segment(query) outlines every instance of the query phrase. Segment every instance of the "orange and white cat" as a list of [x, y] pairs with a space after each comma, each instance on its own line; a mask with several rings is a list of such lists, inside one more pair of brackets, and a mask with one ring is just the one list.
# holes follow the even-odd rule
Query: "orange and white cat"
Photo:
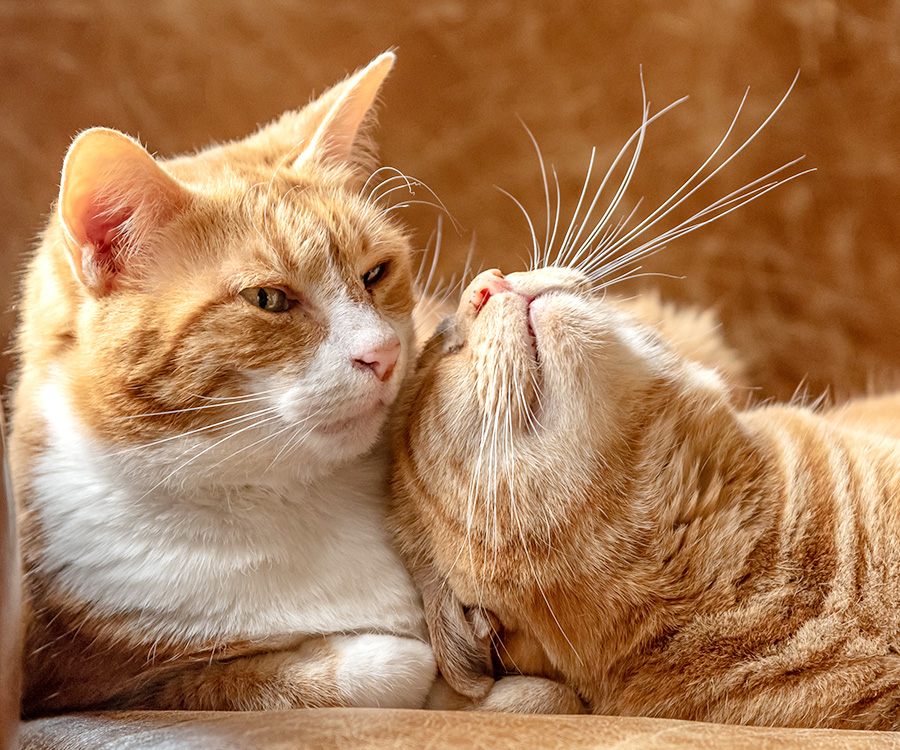
[[135, 141], [113, 130], [91, 129], [77, 136], [66, 157], [57, 207], [29, 269], [20, 303], [22, 319], [16, 346], [21, 366], [13, 402], [11, 462], [22, 536], [26, 592], [25, 715], [95, 707], [258, 709], [310, 706], [422, 706], [434, 678], [436, 665], [425, 635], [421, 601], [384, 528], [383, 459], [376, 444], [413, 347], [411, 253], [405, 234], [362, 185], [373, 167], [366, 123], [376, 95], [395, 58], [388, 52], [299, 111], [290, 112], [246, 139], [170, 160], [155, 159]]
[[395, 432], [394, 523], [405, 554], [422, 588], [435, 653], [446, 681], [476, 705], [516, 710], [576, 710], [580, 699], [592, 712], [765, 725], [883, 729], [900, 727], [900, 395], [857, 399], [830, 411], [789, 404], [738, 409], [718, 372], [675, 347], [624, 306], [605, 298], [579, 270], [549, 267], [517, 274], [483, 273], [466, 289], [458, 309], [426, 346], [401, 401], [401, 419]]

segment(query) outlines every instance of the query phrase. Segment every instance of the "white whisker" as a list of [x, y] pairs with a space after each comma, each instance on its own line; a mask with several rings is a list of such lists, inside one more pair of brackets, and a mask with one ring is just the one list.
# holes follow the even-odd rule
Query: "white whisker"
[[431, 255], [431, 261], [425, 282], [422, 284], [421, 279], [424, 266], [424, 262], [427, 257], [427, 249], [431, 242], [431, 237], [425, 250], [422, 255], [422, 262], [419, 267], [417, 274], [414, 281], [414, 287], [423, 294], [427, 294], [430, 292], [432, 283], [436, 270], [441, 250], [443, 219], [442, 215], [438, 215], [436, 229], [432, 236], [435, 238], [435, 248]]
[[170, 410], [137, 414], [120, 417], [122, 421], [142, 418], [150, 418], [162, 416], [194, 412], [211, 409], [222, 408], [230, 406], [256, 402], [265, 400], [266, 396], [261, 396], [243, 397], [234, 397], [230, 399], [221, 399], [219, 403], [202, 405]]
[[[648, 117], [646, 97], [643, 112], [641, 126], [634, 131], [615, 157], [602, 180], [597, 192], [597, 196], [602, 192], [616, 167], [636, 139], [642, 138], [648, 126], [667, 113], [687, 100], [689, 97], [682, 97], [664, 108], [654, 115]], [[577, 237], [572, 236], [589, 185], [596, 153], [596, 148], [592, 148], [588, 170], [577, 205], [568, 229], [562, 243], [558, 257], [554, 264], [566, 266], [567, 248], [574, 245], [577, 241]], [[580, 226], [586, 225], [592, 211], [588, 210]], [[605, 218], [601, 223], [605, 223]]]
[[[783, 105], [797, 81], [796, 75], [787, 91], [772, 111], [748, 138], [713, 170], [689, 190], [686, 190], [711, 162], [721, 149], [732, 132], [746, 100], [748, 92], [745, 93], [733, 118], [725, 134], [708, 158], [666, 201], [635, 227], [616, 242], [617, 249], [645, 232], [687, 200], [719, 173], [751, 143], [773, 118]], [[795, 159], [787, 164], [752, 182], [741, 190], [754, 185], [796, 164], [800, 159]], [[794, 178], [790, 177], [777, 184], [782, 184]], [[769, 190], [762, 190], [755, 197], [763, 194]], [[702, 226], [710, 221], [697, 225]]]
[[172, 435], [149, 442], [127, 447], [108, 454], [110, 456], [120, 456], [191, 436], [206, 432], [211, 432], [224, 427], [242, 423], [277, 411], [277, 407], [270, 407], [253, 412], [229, 418], [215, 423]]
[[[608, 269], [613, 270], [623, 265], [657, 252], [667, 243], [692, 232], [723, 217], [772, 190], [786, 183], [815, 170], [808, 169], [756, 188], [745, 193], [743, 188], [717, 201], [688, 219], [645, 244], [638, 247], [621, 256], [607, 266], [602, 266], [600, 270]], [[702, 221], [696, 221], [698, 217], [703, 217], [716, 210], [720, 211]], [[601, 259], [615, 254], [617, 247], [615, 251], [605, 251], [601, 255]], [[791, 165], [786, 165], [774, 172], [782, 170]], [[797, 163], [801, 159], [796, 159], [791, 164]]]
[[540, 248], [535, 228], [529, 215], [521, 202], [511, 194], [505, 190], [495, 185], [495, 189], [507, 196], [513, 201], [523, 214], [528, 224], [531, 235], [533, 246], [533, 256], [539, 257], [540, 253]]
[[[305, 426], [307, 422], [314, 417], [319, 415], [324, 409], [320, 409], [315, 412], [305, 417], [297, 423], [290, 423], [279, 429], [266, 435], [250, 444], [246, 445], [212, 465], [212, 469], [232, 459], [236, 456], [252, 448], [257, 447], [270, 441], [290, 430], [296, 430], [300, 427]], [[273, 460], [260, 476], [268, 470], [282, 453], [283, 447]], [[303, 437], [307, 436], [319, 426], [315, 424], [304, 433]]]
[[255, 422], [238, 430], [234, 431], [200, 451], [174, 469], [148, 489], [136, 502], [139, 502], [147, 497], [157, 489], [167, 483], [176, 475], [185, 468], [204, 455], [228, 440], [233, 438], [251, 429], [258, 428], [267, 422], [274, 420], [278, 416], [274, 415], [269, 417], [261, 423]]
[[[413, 205], [426, 205], [436, 209], [448, 218], [457, 232], [461, 232], [461, 226], [434, 190], [424, 182], [416, 178], [410, 177], [395, 168], [389, 168], [397, 174], [380, 182], [370, 191], [367, 200], [374, 205], [379, 205], [385, 197], [398, 190], [405, 190], [411, 197], [416, 195], [415, 189], [420, 188], [427, 192], [435, 201], [415, 200], [405, 200], [395, 204], [386, 206], [381, 208], [381, 215], [385, 216], [397, 208], [403, 208]], [[375, 191], [394, 182], [402, 180], [403, 184], [394, 186], [373, 198]]]
[[555, 186], [555, 196], [556, 206], [554, 222], [552, 233], [545, 251], [545, 256], [548, 263], [556, 237], [558, 228], [561, 209], [561, 199], [558, 175], [555, 168], [551, 165], [552, 172]]
[[[374, 171], [368, 178], [360, 191], [360, 195], [365, 195], [366, 200], [372, 202], [377, 202], [378, 198], [372, 198], [376, 191], [384, 185], [397, 180], [402, 180], [407, 183], [409, 191], [412, 192], [412, 186], [410, 178], [397, 168], [390, 166], [382, 166]], [[387, 177], [376, 183], [367, 194], [366, 191], [371, 181], [382, 172], [389, 172], [394, 173], [393, 176]]]
[[[543, 265], [547, 265], [549, 261], [547, 254], [549, 252], [550, 236], [550, 196], [545, 163], [539, 146], [533, 134], [521, 118], [519, 118], [520, 123], [524, 128], [534, 147], [537, 154], [544, 190], [546, 209], [546, 230], [544, 244], [544, 250]], [[535, 250], [539, 251], [536, 245]]]
[[582, 231], [591, 215], [610, 176], [624, 149], [610, 167], [597, 190], [585, 216], [585, 220], [572, 240], [570, 248], [564, 255], [561, 247], [562, 263], [567, 264], [577, 261], [592, 237], [599, 233], [619, 204], [629, 185], [637, 167], [649, 122], [649, 106], [643, 81], [643, 76], [641, 76], [641, 86], [643, 101], [641, 127], [637, 130], [638, 135], [633, 154], [622, 180], [607, 208], [586, 241], [575, 252], [575, 247], [578, 243]]
[[193, 398], [212, 401], [228, 401], [234, 398], [241, 398], [261, 396], [281, 391], [281, 387], [274, 388], [261, 391], [255, 391], [255, 392], [236, 397], [230, 397], [228, 396], [224, 397], [206, 396], [192, 393], [187, 394]]

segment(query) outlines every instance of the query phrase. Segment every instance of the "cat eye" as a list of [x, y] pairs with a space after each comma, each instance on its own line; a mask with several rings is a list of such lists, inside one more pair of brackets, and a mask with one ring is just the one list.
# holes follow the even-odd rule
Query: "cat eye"
[[362, 277], [366, 289], [370, 289], [385, 276], [388, 268], [388, 262], [383, 262], [374, 266], [365, 273]]
[[239, 295], [251, 304], [267, 312], [271, 312], [275, 313], [287, 311], [292, 306], [292, 302], [282, 290], [272, 287], [250, 287], [241, 291]]

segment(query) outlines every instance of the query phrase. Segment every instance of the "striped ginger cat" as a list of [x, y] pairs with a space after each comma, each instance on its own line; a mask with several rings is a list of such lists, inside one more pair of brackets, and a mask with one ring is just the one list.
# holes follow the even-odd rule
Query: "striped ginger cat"
[[372, 167], [365, 121], [393, 59], [388, 52], [308, 105], [241, 141], [170, 160], [156, 160], [134, 141], [112, 130], [93, 129], [79, 135], [66, 157], [57, 207], [27, 274], [17, 346], [21, 366], [12, 419], [11, 469], [20, 510], [26, 589], [25, 715], [90, 708], [274, 709], [307, 706], [422, 706], [433, 681], [436, 666], [425, 633], [419, 597], [383, 526], [383, 458], [373, 450], [411, 354], [413, 297], [409, 244], [403, 232], [363, 184]]
[[828, 411], [782, 404], [740, 410], [717, 371], [680, 351], [622, 304], [605, 299], [579, 270], [549, 267], [523, 273], [483, 272], [466, 289], [458, 309], [427, 344], [401, 399], [403, 419], [394, 434], [393, 520], [403, 552], [422, 589], [436, 658], [448, 683], [474, 706], [524, 711], [579, 710], [581, 702], [592, 712], [775, 726], [898, 729], [900, 721], [900, 395], [860, 398]]
[[638, 144], [622, 184], [593, 230], [588, 221], [609, 173], [591, 202], [583, 195], [555, 253], [558, 216], [547, 199], [547, 231], [542, 251], [532, 222], [533, 270], [505, 275], [496, 269], [477, 275], [422, 352], [400, 395], [392, 432], [391, 523], [402, 552], [422, 591], [432, 645], [445, 682], [437, 683], [446, 706], [527, 712], [581, 712], [777, 726], [900, 729], [900, 394], [860, 398], [828, 410], [795, 404], [740, 408], [734, 385], [741, 369], [707, 314], [673, 313], [651, 298], [616, 300], [605, 295], [618, 273], [671, 238], [687, 233], [779, 183], [756, 181], [632, 251], [625, 248], [706, 182], [702, 168], [635, 228], [608, 225], [635, 167], [649, 117], [646, 106]]

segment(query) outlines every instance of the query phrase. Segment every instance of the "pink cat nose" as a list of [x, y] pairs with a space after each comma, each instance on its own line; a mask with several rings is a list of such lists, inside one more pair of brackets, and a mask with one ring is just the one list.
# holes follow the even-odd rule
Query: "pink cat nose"
[[474, 279], [470, 286], [472, 290], [471, 302], [474, 306], [477, 314], [487, 303], [491, 296], [505, 292], [510, 292], [514, 291], [512, 286], [504, 277], [501, 271], [497, 269], [491, 269], [480, 274]]
[[398, 338], [394, 337], [384, 344], [374, 348], [354, 358], [354, 365], [362, 369], [370, 369], [381, 382], [386, 382], [391, 376], [398, 360], [401, 349], [401, 344]]

